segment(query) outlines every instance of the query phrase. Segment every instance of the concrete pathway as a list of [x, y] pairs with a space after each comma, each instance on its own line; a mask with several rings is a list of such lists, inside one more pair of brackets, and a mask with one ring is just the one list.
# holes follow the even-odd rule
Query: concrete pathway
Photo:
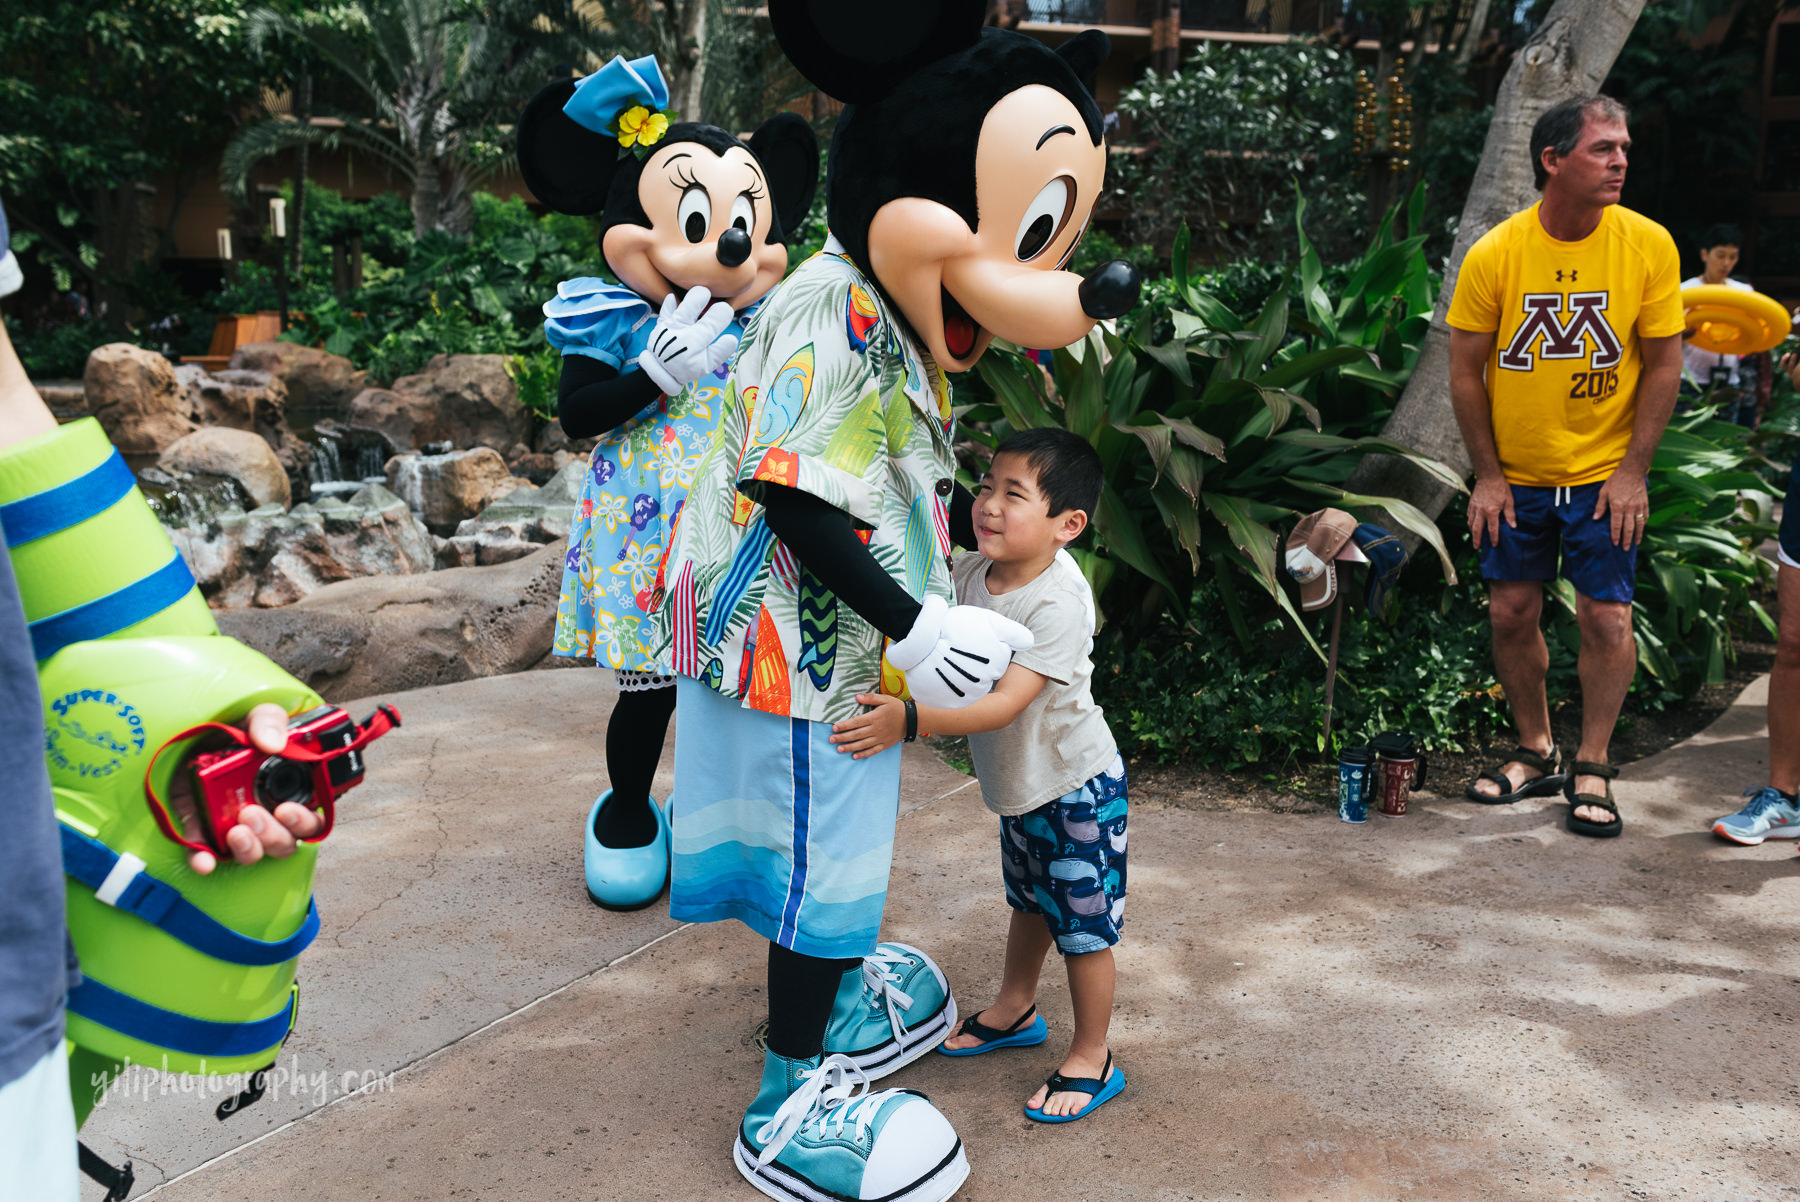
[[[1766, 768], [1761, 683], [1702, 736], [1627, 769], [1619, 789], [1628, 829], [1611, 842], [1566, 834], [1559, 803], [1496, 808], [1423, 797], [1411, 815], [1348, 828], [1333, 817], [1189, 812], [1134, 795], [1129, 911], [1113, 1045], [1131, 1084], [1120, 1098], [1075, 1126], [1046, 1128], [1023, 1119], [1019, 1104], [1058, 1062], [1071, 1025], [1065, 984], [1052, 964], [1042, 998], [1052, 1043], [960, 1061], [931, 1056], [885, 1082], [928, 1092], [965, 1138], [973, 1173], [958, 1199], [1766, 1199], [1800, 1197], [1800, 1050], [1800, 860], [1791, 841], [1734, 849], [1704, 832]], [[756, 1197], [728, 1161], [734, 1126], [758, 1078], [763, 946], [738, 925], [678, 926], [659, 908], [624, 916], [592, 908], [580, 889], [579, 821], [604, 779], [598, 750], [612, 692], [607, 673], [571, 670], [476, 681], [397, 696], [407, 725], [371, 752], [370, 782], [350, 795], [318, 874], [325, 933], [303, 961], [302, 1017], [274, 1095], [222, 1125], [210, 1116], [214, 1099], [163, 1093], [154, 1073], [110, 1097], [83, 1133], [102, 1154], [139, 1162], [142, 1198], [743, 1200]], [[997, 981], [1004, 924], [993, 826], [970, 781], [910, 747], [886, 933], [931, 949], [948, 972], [965, 1014], [985, 1006]]]

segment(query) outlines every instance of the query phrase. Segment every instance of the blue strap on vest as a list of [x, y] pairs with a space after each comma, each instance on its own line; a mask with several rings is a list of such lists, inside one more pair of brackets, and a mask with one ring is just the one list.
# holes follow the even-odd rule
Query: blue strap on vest
[[97, 516], [126, 496], [135, 487], [135, 477], [119, 452], [115, 447], [111, 455], [100, 464], [82, 475], [39, 493], [0, 506], [0, 526], [4, 526], [7, 546], [14, 547], [58, 532]]
[[[178, 889], [139, 870], [111, 905], [147, 922], [196, 951], [222, 961], [245, 966], [270, 966], [296, 958], [313, 940], [321, 927], [316, 901], [310, 901], [307, 916], [299, 929], [285, 939], [272, 942], [253, 939], [220, 923], [184, 898]], [[118, 864], [120, 856], [104, 844], [64, 825], [60, 825], [65, 874], [97, 891]]]
[[35, 658], [41, 662], [72, 643], [103, 638], [151, 617], [179, 601], [195, 586], [194, 577], [177, 551], [162, 568], [112, 593], [30, 623]]
[[263, 1053], [282, 1044], [294, 1021], [297, 997], [291, 993], [288, 1004], [270, 1017], [245, 1023], [217, 1022], [193, 1018], [146, 1003], [87, 977], [67, 995], [68, 1011], [138, 1041], [194, 1056], [231, 1057]]

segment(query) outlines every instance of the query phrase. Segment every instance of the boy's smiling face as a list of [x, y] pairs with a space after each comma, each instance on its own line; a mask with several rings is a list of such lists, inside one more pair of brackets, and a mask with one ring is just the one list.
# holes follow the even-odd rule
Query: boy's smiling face
[[1058, 514], [1049, 514], [1049, 502], [1039, 486], [1038, 474], [1024, 454], [1004, 453], [995, 456], [977, 491], [972, 515], [979, 552], [990, 561], [1010, 564], [1052, 559], [1057, 551], [1078, 536], [1087, 525], [1087, 514], [1077, 508]]

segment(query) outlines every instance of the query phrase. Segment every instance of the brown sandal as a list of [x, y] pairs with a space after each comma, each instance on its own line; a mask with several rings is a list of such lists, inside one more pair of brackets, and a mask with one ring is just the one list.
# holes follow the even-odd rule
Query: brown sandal
[[1546, 757], [1521, 745], [1515, 749], [1507, 762], [1517, 762], [1537, 770], [1540, 774], [1515, 787], [1513, 781], [1503, 773], [1504, 763], [1482, 773], [1477, 779], [1492, 781], [1501, 786], [1501, 793], [1491, 795], [1482, 793], [1472, 784], [1466, 788], [1466, 797], [1481, 804], [1496, 805], [1509, 804], [1528, 797], [1552, 794], [1564, 790], [1566, 776], [1558, 770], [1556, 750], [1554, 746]]
[[[1618, 768], [1603, 763], [1575, 760], [1570, 767], [1564, 792], [1571, 804], [1566, 825], [1571, 832], [1588, 837], [1604, 838], [1615, 837], [1622, 831], [1622, 820], [1613, 794], [1612, 781], [1619, 776]], [[1607, 782], [1605, 795], [1574, 792], [1574, 781], [1581, 775], [1599, 776]], [[1613, 818], [1608, 821], [1596, 822], [1576, 815], [1576, 810], [1582, 807], [1600, 808], [1612, 812]]]

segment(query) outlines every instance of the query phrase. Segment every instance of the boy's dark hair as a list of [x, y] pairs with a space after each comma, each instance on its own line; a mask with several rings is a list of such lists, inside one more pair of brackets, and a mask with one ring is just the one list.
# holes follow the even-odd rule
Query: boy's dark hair
[[1000, 443], [994, 454], [1021, 454], [1037, 477], [1037, 487], [1048, 503], [1048, 514], [1053, 516], [1072, 510], [1083, 510], [1091, 524], [1099, 501], [1103, 482], [1103, 468], [1098, 454], [1086, 440], [1067, 430], [1051, 427], [1039, 427], [1016, 432]]
[[1708, 228], [1701, 241], [1700, 247], [1703, 252], [1716, 247], [1729, 245], [1741, 247], [1743, 243], [1742, 231], [1737, 225], [1729, 223], [1717, 223]]
[[1556, 104], [1542, 114], [1534, 124], [1530, 139], [1530, 151], [1536, 189], [1542, 192], [1549, 177], [1542, 164], [1542, 153], [1546, 148], [1553, 149], [1560, 158], [1573, 153], [1590, 115], [1599, 120], [1624, 124], [1628, 119], [1628, 111], [1622, 103], [1608, 96], [1594, 95], [1572, 98]]

